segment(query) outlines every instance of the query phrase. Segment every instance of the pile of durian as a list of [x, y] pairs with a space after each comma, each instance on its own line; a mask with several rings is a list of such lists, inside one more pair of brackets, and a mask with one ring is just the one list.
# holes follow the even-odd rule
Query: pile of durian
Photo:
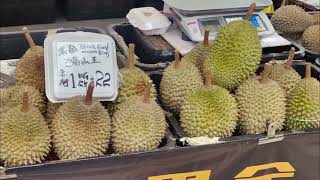
[[130, 44], [129, 49], [130, 55], [128, 61], [128, 66], [120, 70], [122, 77], [119, 89], [119, 94], [115, 102], [109, 104], [107, 108], [93, 97], [94, 86], [92, 81], [88, 86], [84, 96], [78, 96], [70, 98], [67, 102], [61, 103], [52, 103], [45, 97], [44, 77], [43, 48], [35, 45], [27, 29], [24, 28], [25, 35], [30, 47], [25, 54], [20, 60], [17, 66], [17, 85], [6, 89], [0, 89], [0, 159], [4, 160], [6, 166], [13, 166], [26, 165], [40, 163], [47, 160], [50, 155], [54, 152], [58, 159], [65, 160], [78, 159], [105, 155], [110, 148], [116, 153], [121, 154], [154, 150], [159, 146], [166, 134], [167, 126], [164, 112], [155, 100], [156, 93], [154, 85], [148, 75], [141, 70], [135, 67], [134, 45]]
[[302, 45], [307, 49], [320, 55], [320, 11], [313, 14], [308, 14], [305, 10], [298, 6], [294, 5], [284, 5], [277, 9], [274, 13], [271, 19], [272, 24], [277, 31], [283, 34], [291, 39], [297, 40], [299, 42], [301, 41]]

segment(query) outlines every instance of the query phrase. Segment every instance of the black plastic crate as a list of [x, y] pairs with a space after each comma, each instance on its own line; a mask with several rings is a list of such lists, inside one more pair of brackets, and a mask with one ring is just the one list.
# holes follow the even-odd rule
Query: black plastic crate
[[32, 24], [36, 24], [51, 23], [55, 21], [56, 17], [56, 0], [1, 0], [0, 10], [1, 14], [0, 19], [0, 27], [7, 26], [21, 25]]
[[96, 19], [117, 18], [124, 17], [128, 13], [130, 9], [134, 8], [135, 4], [135, 0], [128, 0], [130, 1], [124, 0], [66, 0], [66, 3], [64, 8], [64, 12], [66, 19], [71, 20], [79, 20]]
[[163, 0], [136, 0], [136, 6], [139, 7], [154, 7], [159, 10], [161, 10], [159, 11], [163, 10], [163, 6], [164, 4]]

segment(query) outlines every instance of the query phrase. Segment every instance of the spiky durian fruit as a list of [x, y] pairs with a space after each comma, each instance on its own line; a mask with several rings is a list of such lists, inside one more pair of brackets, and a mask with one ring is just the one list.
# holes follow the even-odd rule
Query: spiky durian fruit
[[205, 136], [212, 137], [227, 137], [231, 136], [235, 129], [237, 124], [237, 104], [235, 98], [225, 89], [218, 86], [211, 85], [211, 79], [209, 74], [204, 78], [206, 78], [205, 87], [202, 87], [194, 91], [191, 95], [187, 97], [182, 106], [180, 117], [181, 125], [188, 136], [193, 137]]
[[[257, 32], [256, 28], [252, 25], [250, 21], [246, 20], [242, 20], [238, 21], [234, 21], [226, 25], [220, 29], [217, 35], [214, 46], [210, 49], [209, 54], [209, 58], [206, 65], [212, 73], [213, 83], [221, 87], [228, 89], [234, 89], [241, 83], [249, 77], [254, 74], [258, 66], [261, 59], [262, 51], [260, 44], [260, 39]], [[249, 14], [248, 18], [252, 16]]]
[[[117, 109], [117, 106], [128, 98], [135, 95], [143, 95], [144, 90], [146, 82], [150, 81], [150, 77], [145, 73], [134, 65], [135, 63], [135, 48], [134, 44], [129, 44], [129, 50], [128, 67], [127, 67], [120, 69], [121, 78], [120, 79], [118, 95], [116, 99], [113, 103], [108, 105], [108, 109], [111, 116]], [[151, 93], [151, 97], [155, 99], [156, 95], [156, 91], [154, 85], [152, 85]]]
[[23, 104], [12, 108], [7, 112], [1, 115], [0, 130], [0, 153], [2, 158], [5, 162], [6, 166], [12, 166], [34, 164], [43, 161], [49, 152], [50, 148], [50, 132], [48, 127], [43, 117], [38, 109], [30, 105], [28, 99], [28, 93], [26, 92], [23, 96]]
[[196, 48], [195, 46], [189, 53], [187, 53], [182, 59], [183, 62], [184, 60], [190, 62], [196, 66], [203, 75], [204, 71], [204, 69], [203, 71], [204, 65], [204, 61], [207, 60], [208, 56], [209, 50], [213, 45], [213, 42], [209, 42], [209, 30], [206, 29], [204, 35], [204, 41], [197, 44]]
[[301, 7], [294, 5], [287, 5], [281, 7], [275, 11], [271, 19], [271, 21], [275, 29], [283, 33], [297, 33], [305, 31], [309, 26], [313, 25], [314, 21], [312, 16], [306, 13]]
[[8, 110], [13, 108], [21, 104], [22, 103], [23, 95], [24, 91], [28, 94], [30, 103], [32, 106], [38, 108], [41, 112], [43, 115], [45, 112], [45, 104], [43, 99], [41, 95], [38, 90], [37, 90], [31, 86], [24, 85], [16, 86], [15, 86], [4, 89], [0, 89], [0, 115]]
[[301, 76], [296, 72], [294, 68], [292, 68], [292, 61], [294, 56], [295, 50], [296, 49], [292, 48], [289, 54], [289, 55], [288, 59], [286, 63], [283, 63], [279, 61], [272, 65], [272, 69], [270, 75], [269, 73], [269, 78], [275, 81], [282, 87], [286, 94], [287, 96], [290, 92], [296, 85], [301, 79]]
[[107, 110], [101, 105], [99, 101], [92, 99], [93, 88], [93, 83], [91, 82], [88, 88], [87, 94], [85, 97], [81, 96], [77, 96], [72, 98], [61, 106], [52, 121], [53, 143], [57, 154], [60, 159], [75, 159], [98, 156], [103, 155], [108, 147], [108, 144], [110, 140], [111, 121]]
[[31, 37], [27, 29], [27, 28], [22, 29], [24, 30], [25, 35], [30, 47], [23, 56], [18, 63], [16, 69], [16, 81], [17, 85], [25, 85], [34, 86], [40, 93], [44, 93], [44, 85], [45, 87], [44, 80], [44, 62], [43, 55], [44, 51], [43, 47], [39, 46], [36, 46]]
[[293, 91], [289, 94], [287, 102], [287, 118], [286, 125], [287, 129], [294, 130], [303, 130], [307, 128], [316, 128], [320, 127], [320, 82], [315, 79], [311, 77], [311, 67], [309, 62], [306, 67], [306, 77], [299, 82]]
[[152, 99], [150, 99], [150, 90], [152, 86], [152, 81], [149, 81], [145, 90], [145, 96], [133, 96], [126, 100], [126, 101], [119, 105], [119, 110], [115, 112], [115, 113], [112, 119], [112, 138], [114, 150], [118, 153], [129, 153], [133, 152], [146, 151], [156, 149], [159, 145], [162, 139], [165, 135], [167, 125], [164, 113], [158, 104]]
[[286, 111], [285, 94], [282, 88], [278, 84], [278, 83], [268, 78], [269, 74], [271, 70], [271, 65], [265, 64], [263, 73], [261, 77], [257, 77], [249, 79], [239, 86], [236, 95], [238, 102], [239, 112], [240, 128], [243, 133], [248, 134], [257, 134], [266, 132], [269, 124], [274, 122], [274, 126], [277, 130], [281, 130], [284, 124]]
[[52, 120], [52, 118], [53, 120], [56, 113], [63, 103], [51, 103], [49, 100], [47, 104], [46, 119], [49, 125], [51, 124]]
[[314, 22], [315, 25], [320, 25], [320, 12], [316, 12], [318, 13], [315, 13], [312, 15]]
[[305, 30], [302, 36], [302, 43], [305, 48], [314, 52], [319, 53], [320, 53], [320, 25], [313, 25]]
[[167, 67], [164, 72], [160, 85], [160, 93], [162, 101], [165, 107], [171, 111], [177, 114], [180, 112], [181, 106], [185, 98], [195, 89], [200, 88], [203, 84], [202, 78], [199, 71], [192, 63], [185, 61], [181, 62], [179, 53], [176, 49], [175, 54], [175, 62]]

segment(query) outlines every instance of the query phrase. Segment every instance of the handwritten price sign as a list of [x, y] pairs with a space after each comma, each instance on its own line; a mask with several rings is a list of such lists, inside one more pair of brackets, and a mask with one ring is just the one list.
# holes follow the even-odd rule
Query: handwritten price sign
[[51, 98], [54, 101], [64, 101], [69, 98], [76, 95], [84, 95], [87, 87], [92, 80], [95, 86], [94, 95], [95, 96], [105, 100], [113, 100], [117, 91], [117, 74], [118, 70], [116, 65], [115, 50], [115, 46], [113, 41], [100, 41], [63, 41], [54, 43], [52, 47], [53, 51], [48, 57], [52, 56], [53, 63], [48, 62], [46, 69], [49, 69], [48, 77], [54, 81], [52, 82], [45, 82], [50, 84], [48, 93], [52, 95]]

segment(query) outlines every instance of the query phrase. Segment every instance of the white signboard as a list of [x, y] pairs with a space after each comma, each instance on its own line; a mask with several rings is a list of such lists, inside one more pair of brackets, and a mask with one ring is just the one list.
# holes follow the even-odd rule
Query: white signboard
[[78, 95], [85, 95], [87, 87], [92, 80], [95, 86], [93, 96], [101, 100], [114, 100], [117, 94], [118, 84], [118, 69], [116, 59], [116, 51], [114, 42], [112, 38], [108, 36], [100, 34], [81, 32], [65, 33], [57, 34], [48, 37], [45, 41], [45, 52], [46, 86], [46, 91], [48, 99], [52, 102], [61, 102], [65, 101], [71, 97]]

